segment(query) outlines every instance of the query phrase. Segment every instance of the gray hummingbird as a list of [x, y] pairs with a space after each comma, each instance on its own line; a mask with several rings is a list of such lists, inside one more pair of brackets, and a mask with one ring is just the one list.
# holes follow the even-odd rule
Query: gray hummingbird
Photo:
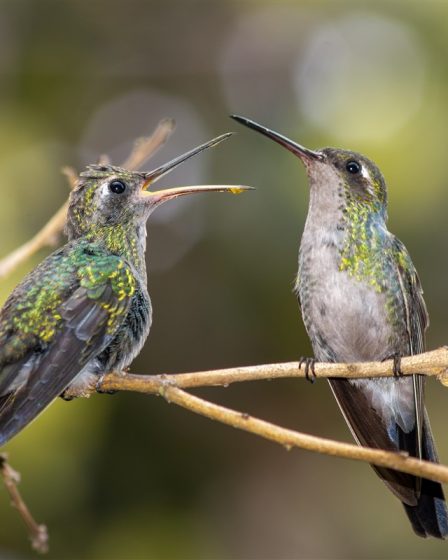
[[249, 188], [217, 185], [181, 187], [152, 191], [148, 188], [184, 161], [229, 137], [226, 133], [149, 172], [135, 172], [111, 165], [91, 165], [84, 171], [70, 197], [66, 226], [68, 243], [45, 259], [15, 288], [0, 311], [0, 445], [4, 444], [28, 424], [62, 392], [66, 395], [81, 394], [89, 388], [97, 386], [101, 376], [110, 371], [123, 371], [139, 353], [148, 335], [152, 319], [152, 308], [148, 293], [145, 257], [146, 241], [146, 222], [151, 213], [164, 202], [189, 194], [210, 191], [226, 191], [238, 193]]
[[[311, 341], [315, 359], [324, 362], [378, 361], [393, 358], [396, 376], [392, 378], [362, 379], [329, 379], [330, 386], [353, 436], [359, 445], [394, 451], [404, 451], [413, 456], [434, 462], [438, 459], [424, 402], [424, 375], [400, 376], [399, 357], [423, 352], [425, 348], [424, 334], [429, 322], [419, 277], [406, 248], [387, 228], [387, 193], [385, 180], [377, 166], [361, 154], [337, 148], [324, 148], [314, 152], [269, 129], [243, 117], [233, 116], [235, 120], [265, 135], [295, 154], [305, 166], [310, 186], [310, 202], [299, 252], [299, 267], [295, 287], [305, 326]], [[419, 536], [445, 538], [448, 534], [448, 517], [442, 486], [438, 483], [396, 471], [374, 466], [375, 471], [393, 493], [401, 500], [414, 530]]]

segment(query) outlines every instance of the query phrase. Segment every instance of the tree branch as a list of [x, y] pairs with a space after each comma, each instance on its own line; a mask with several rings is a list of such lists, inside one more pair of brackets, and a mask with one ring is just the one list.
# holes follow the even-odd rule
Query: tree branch
[[[179, 374], [143, 375], [112, 373], [105, 375], [99, 386], [93, 387], [86, 393], [72, 396], [87, 396], [99, 389], [104, 392], [117, 391], [130, 391], [153, 395], [162, 395], [167, 401], [214, 420], [257, 435], [280, 444], [288, 448], [297, 447], [320, 453], [367, 462], [382, 467], [391, 468], [430, 479], [448, 483], [448, 467], [410, 457], [405, 454], [368, 448], [318, 437], [283, 428], [257, 418], [209, 402], [185, 392], [182, 388], [189, 388], [211, 386], [226, 386], [236, 382], [263, 380], [270, 380], [278, 378], [305, 378], [305, 372], [300, 367], [299, 362], [290, 362]], [[393, 376], [393, 361], [389, 360], [382, 362], [367, 362], [348, 364], [315, 363], [315, 373], [317, 378], [339, 377], [348, 378], [361, 378]], [[448, 357], [448, 348], [442, 347], [436, 350], [402, 359], [401, 366], [402, 372], [406, 375], [425, 372], [425, 375], [436, 376], [443, 384], [447, 385]]]
[[47, 527], [42, 524], [38, 524], [34, 519], [22, 498], [17, 486], [20, 481], [20, 474], [9, 465], [6, 453], [0, 454], [0, 472], [7, 490], [11, 499], [11, 505], [16, 508], [28, 529], [30, 539], [32, 544], [32, 548], [38, 552], [43, 553], [48, 552], [48, 534]]
[[186, 409], [206, 417], [259, 436], [284, 446], [288, 450], [294, 447], [329, 455], [362, 461], [382, 467], [391, 468], [417, 476], [448, 483], [448, 467], [410, 457], [405, 453], [399, 453], [364, 447], [314, 436], [283, 428], [276, 425], [240, 412], [212, 403], [188, 393], [172, 384], [166, 379], [160, 386], [159, 393], [170, 403], [174, 403]]
[[[115, 373], [110, 373], [104, 377], [100, 389], [106, 391], [117, 391], [122, 390], [154, 394], [159, 391], [160, 383], [168, 378], [170, 382], [180, 388], [189, 388], [211, 386], [221, 386], [226, 387], [232, 383], [261, 380], [269, 380], [281, 378], [305, 378], [305, 371], [300, 366], [299, 361], [232, 368], [189, 373], [162, 375], [142, 375]], [[359, 378], [388, 377], [393, 376], [393, 360], [388, 360], [383, 362], [362, 362], [349, 364], [343, 363], [316, 363], [314, 370], [317, 379], [333, 377], [346, 378]], [[404, 375], [422, 373], [428, 376], [436, 376], [441, 383], [448, 386], [448, 347], [441, 347], [435, 350], [401, 359], [401, 370]]]

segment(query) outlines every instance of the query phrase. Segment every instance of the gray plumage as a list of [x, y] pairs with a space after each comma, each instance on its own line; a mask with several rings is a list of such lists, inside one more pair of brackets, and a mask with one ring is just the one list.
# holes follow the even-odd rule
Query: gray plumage
[[[396, 356], [406, 356], [424, 351], [424, 334], [429, 322], [418, 275], [404, 245], [387, 230], [387, 195], [385, 182], [377, 166], [361, 154], [334, 148], [312, 151], [244, 117], [233, 117], [241, 123], [262, 133], [288, 149], [301, 159], [307, 171], [310, 189], [310, 203], [299, 252], [299, 268], [295, 289], [298, 296], [304, 322], [317, 360], [327, 362], [379, 361]], [[431, 461], [438, 460], [424, 403], [424, 378], [420, 374], [409, 377], [352, 380], [330, 379], [330, 386], [354, 437], [360, 445], [407, 453]], [[448, 535], [448, 516], [441, 484], [388, 469], [374, 467], [375, 471], [402, 502], [417, 535], [444, 538]]]

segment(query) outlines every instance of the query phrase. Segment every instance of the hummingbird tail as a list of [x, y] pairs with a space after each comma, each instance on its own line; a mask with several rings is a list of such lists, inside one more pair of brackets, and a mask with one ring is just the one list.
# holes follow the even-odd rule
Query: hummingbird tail
[[[416, 534], [422, 537], [430, 536], [443, 539], [448, 537], [448, 514], [443, 491], [441, 484], [427, 479], [422, 479], [421, 490], [420, 496], [416, 505], [412, 506], [403, 503], [404, 508]], [[428, 417], [425, 413], [423, 428], [422, 459], [438, 463], [438, 458], [433, 439]]]
[[[361, 386], [357, 386], [346, 379], [329, 379], [330, 385], [339, 405], [355, 439], [360, 445], [393, 451], [405, 451], [415, 458], [419, 456], [417, 431], [415, 427], [407, 433], [394, 421], [387, 421], [372, 407], [368, 392]], [[442, 486], [438, 483], [394, 470], [371, 465], [386, 485], [403, 504], [415, 532], [422, 537], [432, 536], [438, 538], [448, 538], [448, 516]], [[422, 417], [422, 458], [437, 463], [438, 459], [427, 414], [423, 406]], [[400, 383], [412, 383], [411, 379], [407, 381], [403, 379]]]

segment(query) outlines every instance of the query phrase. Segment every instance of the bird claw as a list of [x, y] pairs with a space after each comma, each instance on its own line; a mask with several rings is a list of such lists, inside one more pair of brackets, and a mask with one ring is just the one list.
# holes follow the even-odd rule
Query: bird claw
[[64, 390], [59, 396], [60, 396], [60, 398], [67, 402], [71, 401], [75, 399], [75, 396], [71, 394], [70, 394], [68, 390]]
[[305, 357], [301, 357], [299, 361], [299, 371], [302, 367], [302, 365], [305, 365], [305, 379], [311, 383], [313, 385], [316, 379], [315, 368], [316, 359], [314, 358]]
[[382, 360], [382, 362], [390, 360], [393, 360], [393, 376], [396, 378], [402, 377], [404, 375], [401, 369], [401, 356], [399, 352], [396, 352], [389, 356], [388, 356]]
[[117, 390], [103, 390], [101, 387], [104, 377], [104, 375], [101, 375], [98, 380], [95, 387], [95, 391], [99, 394], [105, 394], [112, 395], [118, 392]]

